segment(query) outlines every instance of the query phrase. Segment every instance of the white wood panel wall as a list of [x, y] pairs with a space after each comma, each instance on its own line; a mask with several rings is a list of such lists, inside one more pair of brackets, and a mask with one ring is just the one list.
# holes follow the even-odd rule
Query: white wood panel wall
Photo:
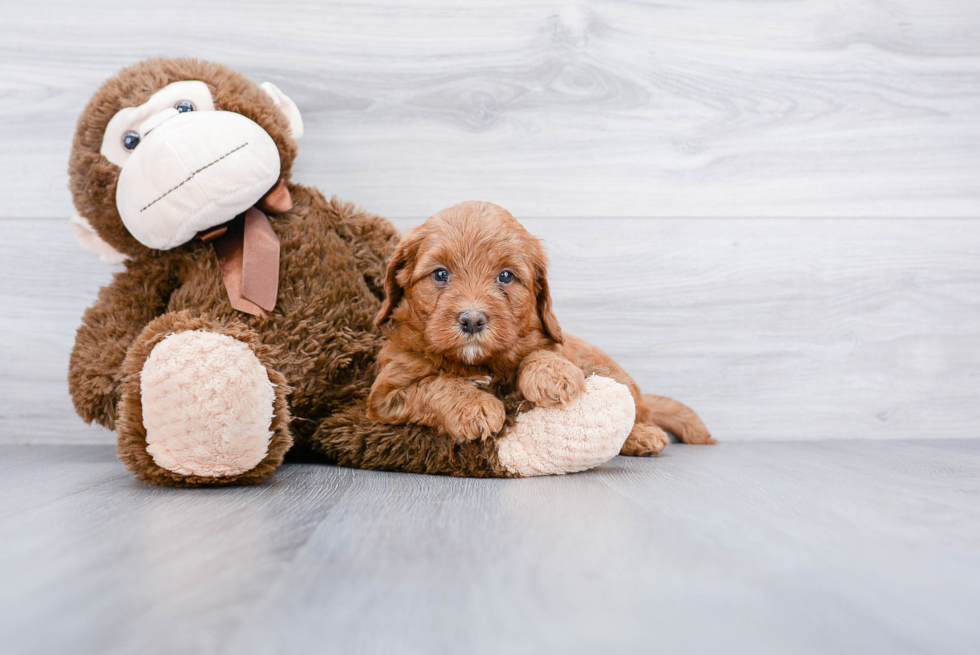
[[487, 199], [508, 207], [550, 243], [559, 316], [567, 328], [609, 349], [649, 390], [674, 395], [697, 407], [721, 439], [976, 437], [980, 399], [980, 4], [971, 0], [864, 0], [596, 2], [499, 1], [462, 3], [380, 0], [322, 3], [256, 1], [84, 2], [54, 0], [4, 5], [0, 16], [0, 290], [0, 442], [111, 441], [112, 435], [84, 427], [72, 412], [63, 380], [77, 319], [110, 271], [74, 245], [65, 221], [72, 211], [65, 170], [75, 119], [96, 87], [117, 69], [147, 56], [194, 56], [229, 63], [257, 80], [272, 80], [297, 101], [307, 125], [294, 177], [410, 225], [459, 199]]

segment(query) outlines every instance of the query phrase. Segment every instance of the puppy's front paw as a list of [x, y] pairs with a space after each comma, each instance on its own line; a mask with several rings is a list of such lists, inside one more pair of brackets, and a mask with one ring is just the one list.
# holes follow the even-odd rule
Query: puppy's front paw
[[654, 425], [636, 424], [621, 449], [621, 454], [628, 456], [657, 456], [669, 442], [668, 435], [660, 428]]
[[581, 369], [563, 357], [554, 356], [533, 361], [522, 367], [518, 381], [518, 388], [525, 398], [540, 407], [548, 407], [565, 403], [574, 399], [585, 390], [585, 375]]
[[489, 393], [482, 392], [460, 402], [452, 414], [444, 417], [443, 424], [445, 431], [459, 440], [468, 440], [485, 439], [499, 432], [503, 426], [506, 418], [505, 408], [501, 401]]

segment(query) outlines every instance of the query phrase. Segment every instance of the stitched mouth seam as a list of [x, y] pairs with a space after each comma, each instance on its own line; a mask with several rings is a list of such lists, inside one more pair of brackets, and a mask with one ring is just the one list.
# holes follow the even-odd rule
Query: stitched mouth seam
[[151, 202], [140, 210], [141, 213], [168, 195], [175, 191], [195, 177], [198, 174], [204, 170], [214, 165], [235, 152], [247, 146], [249, 142], [246, 142], [226, 153], [217, 159], [203, 166], [190, 174], [187, 178], [177, 185], [173, 187]]

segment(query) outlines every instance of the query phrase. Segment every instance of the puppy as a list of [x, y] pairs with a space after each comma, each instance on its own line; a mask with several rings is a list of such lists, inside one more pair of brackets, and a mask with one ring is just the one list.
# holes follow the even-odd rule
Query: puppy
[[562, 331], [553, 312], [547, 277], [547, 260], [541, 244], [507, 210], [486, 202], [465, 202], [441, 211], [403, 236], [386, 271], [384, 301], [375, 321], [389, 339], [379, 354], [380, 369], [368, 399], [368, 417], [384, 424], [416, 423], [434, 427], [461, 440], [485, 439], [501, 430], [507, 414], [500, 398], [515, 396], [540, 407], [566, 403], [584, 391], [586, 372], [609, 376], [629, 387], [636, 403], [636, 423], [622, 449], [622, 455], [657, 455], [669, 441], [664, 428], [688, 443], [714, 443], [707, 429], [693, 410], [671, 399], [641, 394], [634, 380], [605, 352]]

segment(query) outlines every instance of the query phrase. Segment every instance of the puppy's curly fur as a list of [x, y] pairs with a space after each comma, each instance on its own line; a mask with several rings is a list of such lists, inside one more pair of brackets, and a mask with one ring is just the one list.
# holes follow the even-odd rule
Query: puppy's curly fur
[[375, 320], [389, 339], [379, 355], [380, 370], [368, 399], [368, 417], [386, 424], [414, 423], [434, 427], [462, 441], [488, 438], [504, 426], [505, 402], [524, 401], [540, 406], [563, 404], [584, 391], [586, 374], [599, 373], [629, 386], [637, 406], [637, 421], [622, 449], [622, 455], [657, 455], [668, 442], [666, 428], [688, 443], [714, 443], [702, 420], [689, 407], [667, 398], [642, 394], [633, 379], [606, 353], [574, 336], [563, 334], [553, 311], [547, 277], [547, 259], [541, 244], [506, 210], [488, 202], [466, 202], [441, 211], [403, 236], [388, 267], [384, 283], [386, 298]]

